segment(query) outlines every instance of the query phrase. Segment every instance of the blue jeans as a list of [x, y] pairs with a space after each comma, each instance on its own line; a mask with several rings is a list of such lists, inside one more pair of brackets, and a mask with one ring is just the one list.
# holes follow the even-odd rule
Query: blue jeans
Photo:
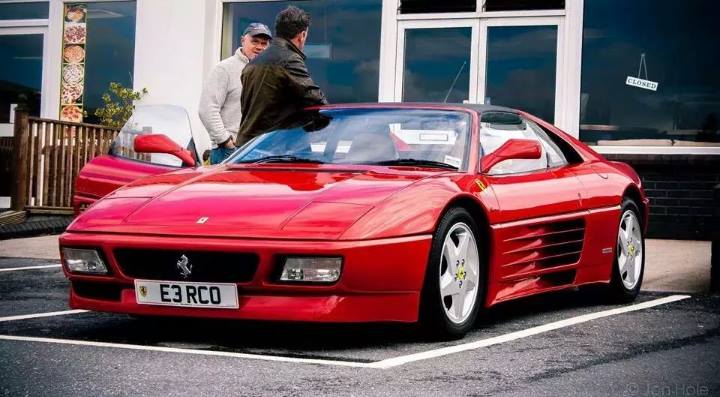
[[223, 147], [219, 147], [211, 150], [210, 159], [210, 164], [217, 164], [221, 162], [231, 155], [236, 149], [231, 149]]

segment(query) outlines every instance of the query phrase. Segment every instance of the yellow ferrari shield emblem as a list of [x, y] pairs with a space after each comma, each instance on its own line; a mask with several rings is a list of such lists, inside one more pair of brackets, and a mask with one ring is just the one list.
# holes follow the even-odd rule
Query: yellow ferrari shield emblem
[[148, 292], [147, 287], [143, 286], [141, 286], [139, 290], [140, 294], [142, 297], [146, 297]]
[[456, 277], [458, 280], [463, 281], [465, 278], [466, 277], [466, 273], [465, 269], [463, 265], [460, 265], [457, 272]]
[[477, 179], [476, 178], [475, 183], [479, 189], [480, 192], [484, 191], [487, 187], [481, 180]]

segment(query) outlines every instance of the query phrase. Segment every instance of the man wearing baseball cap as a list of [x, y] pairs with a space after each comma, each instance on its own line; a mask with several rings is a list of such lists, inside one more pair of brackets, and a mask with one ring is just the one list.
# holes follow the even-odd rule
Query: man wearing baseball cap
[[199, 109], [199, 116], [209, 135], [212, 147], [210, 155], [210, 163], [215, 164], [219, 163], [229, 156], [235, 149], [235, 141], [242, 116], [241, 112], [242, 72], [246, 65], [266, 48], [272, 39], [272, 35], [268, 27], [261, 23], [251, 23], [246, 28], [241, 39], [241, 47], [237, 49], [234, 55], [218, 63], [212, 70], [205, 83], [200, 100]]
[[306, 56], [303, 52], [308, 36], [311, 18], [307, 12], [295, 6], [289, 6], [276, 15], [275, 26], [276, 38], [268, 49], [255, 59], [244, 69], [242, 79], [244, 86], [242, 97], [242, 119], [237, 143], [242, 144], [262, 134], [275, 129], [284, 128], [303, 121], [303, 109], [310, 106], [327, 104], [327, 100], [323, 92], [311, 77], [305, 62]]

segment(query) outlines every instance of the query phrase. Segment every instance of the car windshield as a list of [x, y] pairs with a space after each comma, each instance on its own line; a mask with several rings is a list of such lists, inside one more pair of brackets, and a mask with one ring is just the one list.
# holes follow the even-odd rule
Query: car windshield
[[194, 153], [195, 149], [190, 122], [187, 112], [184, 108], [173, 105], [137, 105], [132, 114], [112, 143], [111, 149], [112, 155], [156, 164], [180, 167], [183, 161], [173, 155], [162, 153], [135, 153], [134, 148], [134, 140], [137, 136], [145, 134], [163, 134], [167, 136], [181, 147], [189, 150]]
[[270, 132], [255, 138], [227, 159], [225, 163], [301, 162], [314, 163], [388, 165], [401, 165], [455, 169], [462, 169], [467, 162], [470, 114], [460, 111], [412, 109], [365, 108], [361, 109], [328, 109], [308, 111], [299, 126]]

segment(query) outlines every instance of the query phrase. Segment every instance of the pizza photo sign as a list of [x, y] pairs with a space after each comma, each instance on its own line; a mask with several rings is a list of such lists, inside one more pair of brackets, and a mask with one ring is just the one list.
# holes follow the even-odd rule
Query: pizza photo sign
[[60, 99], [60, 121], [82, 122], [84, 117], [83, 106], [87, 29], [87, 5], [80, 3], [67, 3], [64, 8], [63, 29], [63, 40]]

